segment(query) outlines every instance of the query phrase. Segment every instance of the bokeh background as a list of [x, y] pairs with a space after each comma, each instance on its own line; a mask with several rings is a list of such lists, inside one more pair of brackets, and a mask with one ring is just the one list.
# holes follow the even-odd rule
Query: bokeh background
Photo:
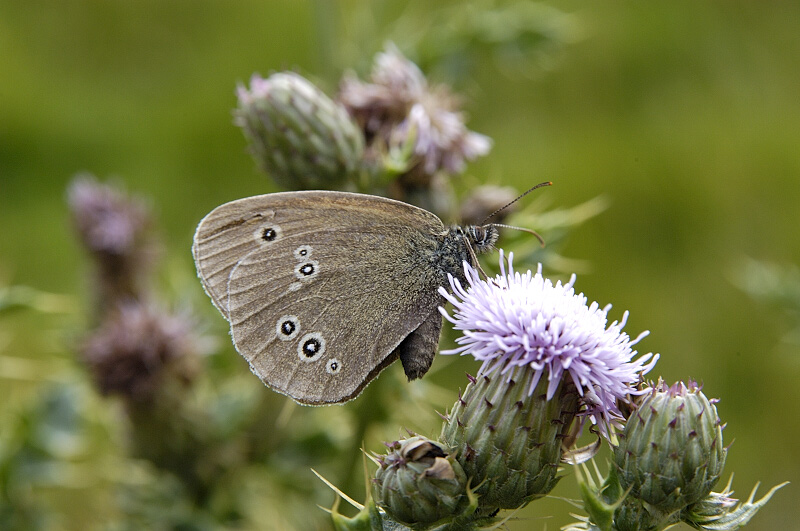
[[[89, 171], [147, 199], [157, 217], [163, 245], [158, 284], [167, 305], [191, 309], [204, 334], [218, 342], [205, 362], [204, 396], [245, 392], [253, 416], [263, 415], [263, 437], [283, 437], [285, 444], [227, 487], [240, 510], [225, 520], [213, 508], [186, 528], [327, 529], [325, 515], [316, 505], [330, 506], [335, 495], [309, 472], [312, 466], [362, 502], [364, 487], [340, 474], [342, 460], [362, 460], [348, 430], [368, 408], [357, 401], [339, 408], [302, 408], [262, 387], [228, 343], [224, 325], [197, 283], [189, 246], [196, 223], [215, 206], [235, 198], [278, 190], [246, 154], [242, 134], [232, 123], [236, 86], [254, 74], [295, 69], [332, 94], [344, 70], [367, 74], [374, 54], [392, 40], [435, 81], [448, 83], [465, 98], [470, 128], [494, 138], [492, 153], [473, 164], [455, 186], [460, 193], [485, 182], [524, 188], [547, 179], [555, 183], [530, 202], [543, 209], [567, 209], [601, 196], [608, 208], [561, 236], [561, 266], [579, 272], [577, 287], [595, 301], [614, 304], [613, 318], [630, 309], [628, 332], [651, 331], [639, 349], [663, 354], [655, 371], [667, 380], [698, 378], [709, 396], [717, 396], [730, 449], [725, 476], [735, 471], [734, 490], [743, 498], [758, 480], [766, 487], [792, 480], [750, 524], [749, 530], [800, 529], [797, 387], [800, 382], [800, 275], [800, 3], [672, 2], [668, 4], [557, 2], [526, 5], [533, 18], [507, 16], [522, 4], [511, 2], [385, 2], [31, 1], [0, 0], [0, 290], [5, 290], [0, 321], [0, 515], [9, 523], [21, 508], [43, 515], [36, 523], [42, 529], [135, 529], [129, 514], [163, 529], [178, 528], [181, 495], [168, 490], [151, 463], [130, 453], [130, 426], [117, 400], [98, 395], [74, 348], [87, 327], [90, 284], [87, 260], [76, 241], [65, 201], [65, 188], [77, 172]], [[436, 361], [431, 386], [398, 392], [379, 428], [359, 432], [365, 448], [380, 452], [382, 440], [401, 437], [401, 426], [435, 436], [440, 422], [432, 412], [451, 404], [470, 362]], [[578, 498], [570, 470], [552, 496], [517, 514], [509, 529], [555, 529], [571, 521], [566, 498]], [[408, 393], [428, 394], [428, 401], [408, 402]], [[397, 366], [380, 379], [400, 380]], [[8, 291], [11, 286], [29, 286], [37, 292]]]

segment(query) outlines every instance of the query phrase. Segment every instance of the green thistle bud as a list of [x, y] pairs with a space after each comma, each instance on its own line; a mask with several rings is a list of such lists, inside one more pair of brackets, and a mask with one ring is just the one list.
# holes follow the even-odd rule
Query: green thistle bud
[[715, 401], [707, 399], [695, 382], [689, 382], [688, 386], [680, 382], [670, 387], [659, 382], [650, 393], [642, 396], [640, 403], [627, 422], [619, 444], [615, 449], [615, 464], [623, 489], [631, 489], [631, 495], [652, 505], [660, 511], [667, 513], [681, 510], [707, 496], [721, 475], [727, 451], [723, 446], [721, 422], [714, 405]]
[[546, 399], [548, 380], [542, 377], [532, 394], [526, 382], [531, 382], [535, 370], [527, 365], [514, 368], [503, 374], [498, 371], [472, 378], [464, 393], [454, 406], [444, 427], [441, 440], [457, 450], [457, 458], [476, 490], [480, 507], [483, 513], [499, 508], [517, 508], [551, 491], [559, 479], [557, 471], [562, 453], [562, 444], [570, 431], [578, 406], [579, 397], [573, 386], [565, 380], [561, 382], [550, 400]]
[[374, 480], [375, 500], [393, 520], [410, 524], [430, 524], [446, 518], [456, 518], [462, 515], [469, 503], [467, 492], [467, 478], [458, 462], [448, 455], [443, 445], [420, 436], [416, 436], [405, 440], [393, 443], [388, 454], [380, 459], [380, 466]]
[[250, 145], [250, 149], [258, 164], [280, 185], [290, 189], [334, 188], [349, 179], [353, 179], [359, 171], [363, 154], [363, 135], [342, 105], [336, 103], [310, 82], [298, 74], [284, 72], [275, 74], [266, 79], [253, 75], [249, 91], [243, 87], [238, 88], [239, 107], [235, 112], [235, 123], [241, 127]]

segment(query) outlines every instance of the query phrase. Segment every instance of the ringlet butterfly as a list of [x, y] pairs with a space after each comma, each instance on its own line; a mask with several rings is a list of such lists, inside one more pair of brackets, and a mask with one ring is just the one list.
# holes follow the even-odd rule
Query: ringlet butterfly
[[193, 253], [200, 281], [217, 308], [229, 322], [234, 345], [263, 383], [303, 404], [316, 405], [345, 402], [356, 397], [379, 372], [399, 357], [409, 381], [427, 373], [437, 349], [443, 320], [437, 308], [445, 302], [437, 288], [449, 285], [448, 274], [464, 282], [463, 261], [475, 265], [476, 254], [491, 249], [499, 234], [495, 225], [446, 227], [436, 215], [409, 204], [377, 196], [333, 191], [301, 191], [266, 194], [237, 200], [218, 206], [201, 221], [194, 236]]

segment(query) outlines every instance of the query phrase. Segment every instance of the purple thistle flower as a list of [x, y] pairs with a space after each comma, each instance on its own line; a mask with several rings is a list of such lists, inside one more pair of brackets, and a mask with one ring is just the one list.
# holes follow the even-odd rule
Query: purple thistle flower
[[105, 322], [85, 339], [80, 348], [83, 359], [92, 372], [99, 390], [105, 395], [117, 394], [135, 402], [147, 402], [153, 400], [166, 379], [170, 378], [183, 384], [192, 383], [198, 371], [198, 357], [201, 341], [192, 334], [192, 321], [186, 315], [170, 314], [154, 306], [133, 302], [119, 305], [107, 314]]
[[652, 369], [659, 356], [649, 353], [632, 360], [637, 353], [630, 348], [649, 333], [643, 332], [633, 340], [622, 331], [629, 312], [624, 313], [622, 320], [608, 324], [607, 314], [612, 305], [601, 307], [595, 301], [588, 305], [586, 296], [574, 292], [575, 275], [565, 285], [542, 277], [540, 264], [536, 274], [515, 272], [512, 265], [513, 253], [509, 255], [507, 273], [502, 249], [500, 255], [501, 273], [495, 279], [481, 280], [476, 270], [464, 263], [467, 289], [456, 279], [449, 277], [452, 295], [442, 288], [438, 291], [456, 308], [452, 317], [441, 307], [440, 312], [464, 334], [457, 341], [459, 347], [441, 353], [471, 355], [483, 363], [479, 373], [498, 372], [503, 375], [516, 367], [528, 365], [535, 371], [528, 385], [530, 395], [544, 374], [548, 375], [547, 400], [551, 399], [562, 378], [569, 377], [576, 387], [586, 409], [582, 412], [608, 437], [611, 428], [619, 425], [622, 418], [617, 401], [626, 401], [626, 396], [640, 394], [636, 388], [641, 376]]
[[95, 270], [91, 283], [96, 292], [96, 314], [99, 319], [121, 302], [145, 299], [147, 279], [159, 250], [158, 242], [152, 233], [153, 217], [145, 201], [126, 193], [120, 186], [100, 183], [91, 174], [77, 176], [67, 188], [68, 202], [78, 238], [93, 259]]
[[377, 139], [389, 146], [401, 145], [414, 134], [413, 151], [419, 162], [423, 176], [418, 176], [423, 182], [441, 170], [452, 175], [463, 173], [467, 162], [486, 155], [492, 147], [492, 140], [486, 136], [466, 129], [464, 114], [459, 111], [461, 103], [445, 86], [431, 86], [418, 66], [408, 59], [394, 45], [389, 45], [386, 51], [377, 55], [370, 82], [363, 82], [350, 74], [342, 80], [339, 96], [339, 100], [362, 127], [366, 138], [371, 142]]
[[68, 200], [79, 236], [90, 252], [100, 255], [115, 256], [132, 256], [141, 250], [141, 241], [151, 222], [149, 211], [144, 202], [138, 199], [129, 197], [118, 188], [100, 183], [90, 175], [78, 175], [68, 187]]

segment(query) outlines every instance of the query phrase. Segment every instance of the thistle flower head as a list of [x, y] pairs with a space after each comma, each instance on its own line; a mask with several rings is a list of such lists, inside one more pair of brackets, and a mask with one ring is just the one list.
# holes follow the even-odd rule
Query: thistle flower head
[[611, 305], [600, 307], [595, 301], [588, 305], [586, 296], [574, 293], [574, 275], [568, 283], [555, 283], [542, 276], [540, 267], [536, 274], [514, 272], [512, 264], [513, 254], [509, 255], [507, 272], [501, 249], [500, 254], [501, 274], [494, 279], [480, 280], [476, 269], [464, 264], [468, 286], [464, 287], [457, 279], [450, 278], [451, 295], [442, 287], [439, 292], [456, 308], [451, 318], [442, 307], [440, 311], [464, 334], [457, 341], [460, 347], [441, 353], [471, 355], [483, 363], [480, 374], [496, 373], [504, 376], [516, 367], [527, 366], [533, 369], [533, 377], [526, 384], [531, 394], [543, 376], [547, 378], [546, 398], [551, 399], [563, 378], [569, 378], [575, 386], [585, 408], [584, 412], [606, 437], [622, 418], [617, 401], [638, 393], [635, 387], [642, 375], [652, 369], [659, 356], [649, 353], [634, 359], [637, 352], [631, 348], [648, 333], [644, 332], [633, 340], [623, 330], [628, 314], [624, 314], [622, 320], [608, 324], [607, 315]]
[[352, 76], [344, 77], [338, 98], [363, 128], [368, 141], [376, 139], [386, 145], [401, 145], [409, 138], [414, 138], [413, 152], [419, 162], [419, 167], [423, 176], [415, 177], [431, 176], [441, 170], [451, 174], [462, 173], [466, 162], [489, 153], [492, 139], [466, 129], [463, 116], [459, 111], [460, 102], [444, 86], [430, 87], [423, 73], [395, 47], [390, 45], [386, 51], [377, 55], [370, 82], [363, 82]]
[[75, 178], [68, 188], [68, 201], [80, 239], [92, 253], [115, 256], [130, 255], [136, 253], [145, 231], [151, 223], [150, 215], [144, 203], [136, 199], [127, 197], [122, 191], [108, 185], [100, 184], [91, 175], [82, 175]]
[[94, 261], [96, 277], [92, 279], [92, 286], [96, 291], [98, 315], [102, 315], [120, 302], [143, 298], [145, 279], [157, 255], [157, 244], [151, 233], [153, 221], [152, 216], [144, 201], [128, 195], [121, 188], [100, 183], [90, 175], [80, 175], [73, 180], [67, 191], [67, 198], [78, 237]]

